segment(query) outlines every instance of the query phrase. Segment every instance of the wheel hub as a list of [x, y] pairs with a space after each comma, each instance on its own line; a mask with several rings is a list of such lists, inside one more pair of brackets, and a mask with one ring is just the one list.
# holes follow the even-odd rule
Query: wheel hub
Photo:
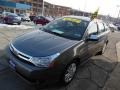
[[76, 64], [74, 63], [70, 65], [67, 69], [65, 75], [65, 82], [70, 82], [72, 79], [76, 71]]

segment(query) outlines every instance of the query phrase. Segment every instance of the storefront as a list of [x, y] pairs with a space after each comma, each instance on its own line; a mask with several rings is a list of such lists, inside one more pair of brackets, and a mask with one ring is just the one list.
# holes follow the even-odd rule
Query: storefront
[[28, 12], [31, 7], [30, 5], [29, 5], [18, 3], [13, 2], [5, 0], [0, 0], [0, 12], [4, 11], [18, 13], [24, 13]]

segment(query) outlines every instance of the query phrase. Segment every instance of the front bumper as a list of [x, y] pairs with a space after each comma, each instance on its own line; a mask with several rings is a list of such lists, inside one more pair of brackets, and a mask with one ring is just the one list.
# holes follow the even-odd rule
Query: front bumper
[[51, 81], [49, 82], [54, 81], [52, 82], [57, 81], [59, 80], [61, 75], [62, 75], [62, 68], [55, 67], [53, 68], [43, 68], [37, 67], [33, 65], [32, 64], [18, 58], [19, 57], [14, 56], [12, 52], [10, 50], [8, 46], [6, 49], [7, 53], [6, 51], [7, 55], [7, 60], [9, 64], [9, 66], [21, 76], [28, 80], [29, 81]]

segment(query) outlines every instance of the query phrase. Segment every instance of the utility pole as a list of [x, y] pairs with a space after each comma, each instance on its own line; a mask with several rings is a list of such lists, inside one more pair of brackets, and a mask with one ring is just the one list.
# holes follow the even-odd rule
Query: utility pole
[[119, 9], [118, 17], [117, 18], [119, 22], [120, 11]]
[[44, 16], [44, 0], [43, 0], [42, 7], [42, 16]]
[[[120, 8], [119, 10], [117, 19], [117, 23], [119, 20], [120, 12]], [[117, 5], [118, 9], [120, 6], [120, 5]]]
[[85, 0], [84, 7], [83, 16], [85, 16], [86, 9], [87, 5], [87, 0]]

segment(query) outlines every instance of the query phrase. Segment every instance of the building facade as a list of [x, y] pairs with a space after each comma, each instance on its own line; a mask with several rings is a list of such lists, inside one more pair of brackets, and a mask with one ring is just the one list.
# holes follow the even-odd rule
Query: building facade
[[[0, 11], [5, 11], [17, 13], [29, 13], [31, 15], [42, 15], [43, 6], [43, 0], [0, 0]], [[61, 16], [70, 15], [70, 12], [71, 8], [63, 6], [56, 5], [46, 2], [44, 2], [44, 12], [43, 14], [46, 16]]]
[[47, 16], [55, 16], [56, 18], [56, 16], [60, 17], [61, 16], [70, 15], [70, 12], [71, 8], [63, 6], [57, 5], [52, 4], [47, 2], [44, 2], [44, 15]]
[[30, 14], [34, 15], [38, 15], [42, 13], [42, 9], [43, 5], [42, 7], [43, 3], [43, 0], [14, 0], [14, 2], [18, 2], [24, 4], [30, 5], [31, 7], [29, 11]]
[[7, 11], [7, 12], [20, 13], [25, 12], [31, 8], [31, 6], [27, 4], [20, 3], [16, 0], [0, 0], [0, 12]]

